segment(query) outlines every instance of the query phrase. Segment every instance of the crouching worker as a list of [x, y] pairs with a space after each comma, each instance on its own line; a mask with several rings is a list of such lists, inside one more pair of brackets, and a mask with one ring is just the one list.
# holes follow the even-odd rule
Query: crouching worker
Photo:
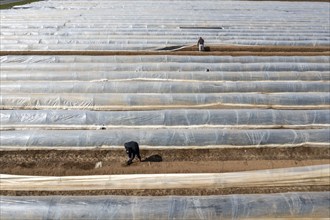
[[205, 50], [204, 45], [204, 39], [201, 37], [200, 37], [197, 44], [199, 51], [204, 51]]
[[139, 150], [139, 146], [137, 142], [133, 141], [132, 141], [125, 143], [124, 146], [127, 154], [129, 158], [127, 162], [127, 165], [129, 165], [133, 163], [133, 159], [134, 159], [136, 155], [137, 157], [140, 161], [141, 163], [141, 158]]

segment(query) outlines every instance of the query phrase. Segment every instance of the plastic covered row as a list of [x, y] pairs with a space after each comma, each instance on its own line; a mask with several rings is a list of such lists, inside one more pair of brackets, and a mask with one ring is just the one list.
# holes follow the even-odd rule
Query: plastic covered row
[[32, 56], [16, 56], [12, 55], [8, 56], [0, 56], [0, 63], [25, 63], [23, 64], [42, 63], [112, 63], [116, 64], [123, 63], [192, 63], [259, 63], [293, 63], [330, 63], [330, 56], [238, 56], [234, 57], [230, 56], [185, 56], [169, 55], [147, 56], [140, 55], [132, 56], [126, 56], [122, 55], [114, 56], [82, 56], [76, 55], [77, 56], [68, 55], [70, 56], [51, 55], [53, 56], [48, 55], [40, 56], [36, 55]]
[[0, 109], [7, 109], [78, 109], [101, 110], [151, 110], [164, 109], [187, 108], [263, 108], [286, 109], [328, 109], [330, 102], [330, 93], [314, 93], [272, 93], [268, 94], [248, 93], [200, 93], [196, 94], [188, 93], [160, 93], [156, 94], [152, 93], [140, 93], [136, 94], [132, 93], [78, 93], [47, 93], [43, 94], [37, 93], [3, 93], [0, 97]]
[[241, 109], [219, 110], [212, 109], [206, 110], [181, 110], [142, 111], [95, 111], [73, 110], [2, 110], [0, 114], [0, 122], [1, 128], [8, 128], [12, 127], [29, 128], [40, 126], [50, 129], [54, 126], [54, 129], [61, 125], [67, 128], [71, 125], [71, 129], [76, 129], [80, 128], [91, 129], [100, 128], [100, 126], [107, 128], [125, 126], [133, 127], [137, 126], [152, 127], [172, 126], [213, 127], [231, 127], [242, 128], [247, 127], [252, 128], [271, 127], [275, 128], [282, 127], [313, 127], [330, 126], [330, 117], [329, 110], [275, 110]]
[[171, 196], [159, 197], [113, 196], [47, 196], [27, 197], [1, 196], [0, 201], [1, 219], [7, 219], [18, 220], [25, 219], [29, 220], [60, 219], [139, 219], [226, 219], [257, 218], [261, 219], [274, 218], [327, 218], [329, 215], [329, 204], [330, 196], [329, 192], [307, 192], [303, 193], [293, 192], [292, 193], [270, 194], [237, 195], [215, 196]]
[[1, 182], [0, 186], [2, 190], [11, 191], [68, 191], [91, 190], [117, 190], [121, 189], [126, 190], [165, 189], [216, 189], [239, 188], [271, 187], [314, 186], [327, 187], [330, 183], [330, 165], [315, 165], [310, 166], [287, 168], [249, 171], [241, 172], [219, 173], [183, 173], [161, 174], [141, 174], [119, 175], [103, 175], [81, 176], [28, 176], [5, 174], [0, 174]]
[[230, 129], [205, 128], [197, 129], [185, 129], [173, 128], [169, 129], [163, 128], [154, 129], [146, 128], [135, 129], [129, 128], [115, 128], [117, 129], [95, 130], [16, 130], [1, 131], [0, 137], [1, 145], [1, 149], [18, 148], [25, 148], [29, 149], [36, 148], [58, 148], [62, 147], [67, 149], [82, 148], [115, 148], [120, 147], [129, 140], [135, 140], [144, 148], [150, 147], [153, 148], [161, 147], [170, 148], [190, 148], [195, 146], [202, 147], [262, 147], [283, 147], [300, 146], [306, 144], [327, 146], [330, 141], [329, 129], [306, 129], [302, 130], [286, 129], [252, 129], [246, 130], [242, 129], [238, 130]]
[[219, 71], [291, 71], [328, 71], [330, 67], [330, 64], [322, 62], [318, 63], [312, 63], [308, 62], [304, 63], [296, 62], [276, 62], [264, 63], [266, 62], [256, 63], [253, 62], [249, 63], [192, 63], [187, 62], [179, 63], [174, 62], [172, 63], [125, 63], [97, 63], [91, 62], [93, 63], [14, 63], [1, 63], [1, 71], [34, 71], [41, 70], [46, 72], [49, 71], [117, 71], [202, 71], [206, 72]]
[[212, 71], [206, 72], [206, 69], [202, 71], [132, 71], [115, 71], [111, 70], [107, 71], [106, 70], [100, 71], [95, 70], [87, 71], [65, 70], [56, 71], [48, 70], [41, 70], [37, 69], [31, 70], [24, 70], [22, 69], [18, 70], [13, 69], [9, 70], [1, 70], [0, 80], [3, 82], [8, 81], [21, 81], [25, 80], [32, 81], [68, 81], [66, 80], [75, 81], [90, 81], [94, 82], [117, 81], [176, 81], [183, 82], [206, 81], [330, 81], [330, 74], [326, 71], [249, 71]]
[[0, 89], [2, 93], [241, 93], [256, 92], [265, 93], [312, 92], [321, 92], [326, 93], [330, 92], [330, 84], [327, 82], [276, 82], [200, 82], [149, 82], [142, 81], [114, 82], [53, 82], [49, 81], [43, 82], [38, 81], [34, 82], [1, 82]]

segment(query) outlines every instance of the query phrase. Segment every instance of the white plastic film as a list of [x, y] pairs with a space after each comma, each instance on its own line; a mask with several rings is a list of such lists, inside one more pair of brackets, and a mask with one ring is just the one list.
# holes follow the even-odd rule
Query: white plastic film
[[238, 188], [269, 187], [317, 186], [329, 186], [330, 182], [330, 165], [315, 165], [300, 167], [263, 170], [258, 170], [241, 172], [219, 173], [185, 173], [163, 174], [141, 174], [119, 175], [103, 175], [81, 176], [28, 176], [4, 174], [0, 175], [1, 181], [0, 185], [2, 190], [13, 191], [67, 191], [90, 190], [99, 190], [126, 189], [133, 190], [156, 189], [200, 189], [211, 188], [215, 189]]
[[[3, 87], [9, 83], [14, 83], [19, 88], [19, 84], [32, 83], [27, 81], [54, 81], [69, 85], [76, 85], [85, 81], [90, 81], [89, 87], [99, 87], [107, 84], [111, 85], [116, 82], [126, 83], [132, 82], [130, 85], [149, 82], [149, 85], [153, 87], [151, 82], [155, 82], [155, 87], [162, 82], [164, 83], [160, 85], [172, 87], [170, 83], [182, 83], [182, 86], [192, 83], [201, 87], [218, 83], [224, 87], [228, 86], [232, 88], [235, 85], [244, 91], [244, 87], [248, 87], [248, 84], [252, 81], [258, 88], [271, 86], [280, 89], [288, 89], [295, 90], [300, 83], [303, 88], [305, 83], [300, 81], [319, 81], [306, 83], [306, 86], [310, 84], [326, 85], [330, 79], [329, 70], [329, 57], [325, 56], [305, 57], [296, 56], [292, 57], [283, 56], [261, 57], [245, 56], [241, 57], [203, 56], [88, 56], [1, 56], [1, 80]], [[51, 82], [42, 82], [40, 86]], [[287, 88], [287, 83], [293, 84]], [[139, 90], [145, 86], [139, 86]]]
[[276, 128], [295, 127], [299, 128], [318, 127], [330, 127], [330, 117], [329, 110], [298, 110], [294, 111], [288, 110], [267, 110], [247, 109], [211, 110], [171, 110], [149, 111], [94, 111], [72, 110], [2, 110], [0, 114], [0, 124], [2, 129], [28, 129], [34, 128], [57, 129], [92, 129], [130, 127], [128, 128], [139, 127], [152, 128], [171, 127], [180, 127], [205, 128], [209, 127], [226, 128]]
[[145, 196], [141, 197], [131, 196], [37, 196], [30, 197], [22, 196], [17, 197], [11, 196], [2, 196], [0, 200], [1, 219], [22, 220], [20, 219], [33, 220], [56, 219], [109, 219], [206, 219], [232, 219], [251, 218], [255, 219], [282, 218], [328, 218], [329, 214], [329, 192], [310, 192], [300, 193], [290, 192], [292, 193], [268, 194], [235, 195], [213, 196], [177, 196], [151, 197]]
[[[192, 147], [285, 146], [326, 146], [328, 141], [329, 116], [328, 111], [330, 101], [329, 88], [329, 56], [303, 57], [253, 57], [249, 56], [237, 57], [195, 56], [2, 56], [1, 61], [1, 98], [0, 103], [3, 110], [1, 116], [1, 136], [4, 149], [15, 148], [79, 148], [120, 147], [128, 138], [136, 140], [144, 147], [183, 147], [187, 148]], [[89, 110], [108, 110], [97, 112]]]
[[253, 92], [268, 93], [291, 92], [319, 92], [330, 93], [330, 87], [328, 82], [185, 82], [147, 82], [141, 81], [137, 83], [136, 81], [126, 82], [46, 82], [42, 82], [1, 82], [0, 89], [2, 93], [240, 93], [238, 92], [246, 93]]
[[31, 81], [79, 81], [102, 82], [112, 81], [116, 82], [129, 81], [152, 81], [185, 82], [206, 82], [237, 81], [330, 81], [330, 74], [326, 71], [212, 71], [206, 72], [206, 70], [200, 71], [111, 71], [98, 71], [94, 70], [88, 71], [64, 70], [58, 71], [33, 69], [35, 70], [3, 70], [2, 68], [0, 78], [1, 82], [12, 81], [18, 81], [22, 80]]
[[0, 104], [0, 108], [5, 109], [78, 109], [101, 110], [154, 110], [161, 109], [190, 108], [237, 108], [269, 108], [269, 107], [281, 109], [325, 109], [329, 108], [330, 100], [330, 93], [272, 93], [268, 94], [246, 93], [199, 93], [195, 94], [191, 93], [139, 93], [135, 94], [131, 93], [98, 93], [100, 94], [90, 93], [83, 94], [77, 93], [47, 93], [43, 94], [33, 93], [5, 93], [1, 95]]
[[160, 55], [156, 56], [144, 55], [126, 56], [122, 55], [112, 56], [87, 56], [71, 55], [67, 56], [53, 55], [47, 55], [41, 56], [37, 55], [17, 56], [11, 55], [9, 56], [1, 56], [0, 61], [2, 63], [16, 63], [16, 67], [18, 63], [26, 64], [39, 63], [39, 64], [44, 63], [100, 63], [98, 64], [107, 63], [111, 63], [115, 64], [124, 63], [146, 63], [148, 66], [148, 63], [185, 63], [185, 62], [202, 64], [200, 63], [235, 63], [239, 64], [244, 63], [290, 63], [294, 62], [299, 63], [330, 63], [330, 57], [326, 56], [239, 56], [235, 57], [229, 56], [193, 56], [185, 55], [187, 56], [167, 55]]
[[187, 60], [180, 63], [171, 62], [169, 63], [156, 63], [158, 62], [148, 63], [144, 62], [138, 63], [99, 63], [95, 62], [87, 63], [27, 63], [29, 64], [21, 63], [15, 63], [14, 65], [10, 63], [5, 63], [1, 64], [1, 70], [6, 71], [10, 70], [31, 71], [42, 70], [46, 72], [49, 71], [111, 71], [204, 71], [207, 75], [207, 70], [211, 71], [328, 71], [330, 67], [330, 63], [312, 63], [308, 62], [304, 63], [296, 62], [272, 62], [266, 63], [264, 62], [260, 63], [256, 62], [242, 63], [229, 62], [223, 63], [191, 63]]
[[162, 128], [158, 129], [150, 129], [146, 128], [136, 129], [127, 129], [91, 130], [30, 130], [2, 131], [0, 136], [1, 146], [2, 150], [13, 148], [47, 148], [51, 149], [58, 148], [68, 149], [81, 148], [122, 148], [123, 144], [129, 140], [135, 140], [144, 148], [150, 147], [155, 148], [161, 147], [166, 148], [189, 148], [198, 146], [201, 147], [267, 147], [285, 147], [300, 146], [304, 144], [328, 146], [330, 141], [329, 129], [306, 129], [302, 130], [284, 129], [268, 129], [240, 130], [208, 128], [200, 129], [166, 129]]

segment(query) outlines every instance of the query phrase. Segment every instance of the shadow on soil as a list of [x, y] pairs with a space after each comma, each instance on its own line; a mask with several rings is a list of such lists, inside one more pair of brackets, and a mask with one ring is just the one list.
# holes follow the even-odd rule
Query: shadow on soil
[[160, 155], [157, 154], [153, 155], [152, 155], [141, 161], [144, 162], [159, 162], [163, 161], [162, 157]]

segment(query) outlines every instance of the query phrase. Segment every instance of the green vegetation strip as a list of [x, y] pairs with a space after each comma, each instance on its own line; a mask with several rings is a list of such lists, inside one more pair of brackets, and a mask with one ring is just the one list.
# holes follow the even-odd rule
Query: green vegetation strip
[[20, 5], [28, 4], [34, 2], [41, 1], [39, 0], [23, 0], [21, 1], [15, 1], [11, 3], [5, 4], [1, 4], [0, 6], [0, 10], [7, 9], [9, 9], [15, 6]]

